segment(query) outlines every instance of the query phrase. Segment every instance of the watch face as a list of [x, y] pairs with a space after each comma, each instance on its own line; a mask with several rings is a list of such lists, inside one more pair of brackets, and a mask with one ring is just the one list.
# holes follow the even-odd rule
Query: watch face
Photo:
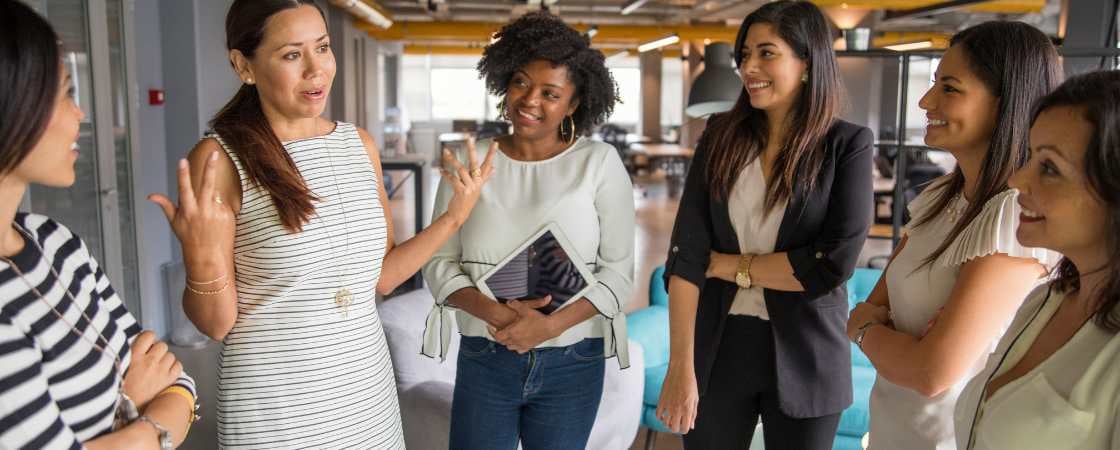
[[735, 277], [736, 283], [737, 285], [741, 287], [746, 288], [748, 283], [746, 277], [743, 273], [737, 273]]

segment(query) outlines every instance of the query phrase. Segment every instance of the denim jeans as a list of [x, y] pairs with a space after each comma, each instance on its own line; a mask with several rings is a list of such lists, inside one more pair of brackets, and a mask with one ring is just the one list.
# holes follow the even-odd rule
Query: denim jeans
[[519, 439], [524, 450], [577, 450], [585, 448], [595, 419], [602, 394], [605, 364], [602, 338], [586, 339], [570, 346], [535, 349], [524, 354], [517, 354], [486, 338], [462, 336], [460, 346], [451, 416], [450, 449], [455, 450], [516, 450]]

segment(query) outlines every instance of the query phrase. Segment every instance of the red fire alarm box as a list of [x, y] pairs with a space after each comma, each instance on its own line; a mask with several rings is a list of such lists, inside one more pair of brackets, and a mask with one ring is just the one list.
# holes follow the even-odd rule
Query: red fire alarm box
[[163, 105], [165, 100], [164, 91], [160, 89], [150, 89], [148, 93], [149, 93], [149, 105], [156, 106]]

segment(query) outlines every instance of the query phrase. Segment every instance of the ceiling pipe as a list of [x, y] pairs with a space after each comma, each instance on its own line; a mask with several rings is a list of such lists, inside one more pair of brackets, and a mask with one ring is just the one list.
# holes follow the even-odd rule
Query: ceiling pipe
[[383, 29], [387, 29], [392, 26], [393, 21], [388, 12], [384, 11], [378, 4], [367, 1], [355, 0], [329, 0], [331, 4], [344, 10], [361, 20], [365, 21]]
[[885, 12], [882, 20], [887, 21], [910, 17], [919, 17], [947, 13], [959, 9], [963, 7], [992, 1], [990, 0], [950, 0], [917, 8], [905, 10], [889, 10]]

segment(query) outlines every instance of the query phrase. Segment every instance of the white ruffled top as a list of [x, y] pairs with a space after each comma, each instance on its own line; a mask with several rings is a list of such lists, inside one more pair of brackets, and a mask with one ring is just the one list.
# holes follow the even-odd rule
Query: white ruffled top
[[[986, 202], [981, 212], [933, 264], [923, 265], [925, 259], [937, 249], [970, 205], [962, 196], [954, 197], [946, 211], [924, 224], [906, 229], [907, 244], [892, 261], [885, 275], [894, 326], [899, 331], [920, 337], [929, 322], [947, 302], [963, 265], [973, 259], [999, 253], [1015, 257], [1036, 259], [1050, 268], [1060, 259], [1059, 254], [1043, 249], [1019, 245], [1016, 234], [1021, 209], [1017, 201], [1018, 191], [1010, 189], [998, 194]], [[871, 449], [954, 449], [953, 410], [957, 397], [969, 379], [983, 367], [981, 359], [959, 383], [931, 400], [908, 388], [896, 385], [879, 376], [871, 392]], [[936, 180], [907, 206], [913, 219], [922, 218], [948, 180], [947, 176]], [[984, 355], [989, 353], [998, 341], [998, 335]]]

